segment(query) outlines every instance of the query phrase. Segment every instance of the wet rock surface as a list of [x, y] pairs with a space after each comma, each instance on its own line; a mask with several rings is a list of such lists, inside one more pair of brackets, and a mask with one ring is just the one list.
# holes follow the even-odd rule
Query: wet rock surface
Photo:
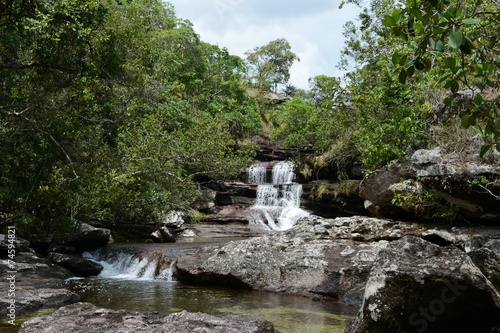
[[66, 268], [70, 271], [76, 276], [83, 277], [96, 276], [102, 271], [103, 267], [99, 264], [83, 258], [78, 257], [71, 255], [52, 252], [47, 256], [47, 259], [54, 263]]
[[193, 332], [234, 333], [257, 333], [274, 332], [273, 324], [265, 320], [250, 316], [236, 315], [229, 315], [218, 317], [202, 313], [191, 313], [184, 311], [170, 315], [165, 317], [158, 313], [143, 313], [123, 310], [117, 311], [99, 308], [89, 303], [77, 303], [59, 309], [53, 314], [32, 319], [23, 324], [19, 333], [114, 333], [189, 333]]

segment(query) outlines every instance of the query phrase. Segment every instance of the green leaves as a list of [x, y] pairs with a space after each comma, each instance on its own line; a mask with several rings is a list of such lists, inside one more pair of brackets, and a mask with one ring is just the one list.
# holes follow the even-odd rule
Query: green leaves
[[449, 35], [449, 38], [448, 43], [452, 48], [457, 49], [462, 45], [463, 40], [463, 36], [461, 32], [455, 27], [453, 27]]
[[436, 40], [432, 38], [430, 38], [429, 41], [431, 47], [434, 51], [443, 52], [444, 52], [445, 49], [444, 44], [441, 40]]

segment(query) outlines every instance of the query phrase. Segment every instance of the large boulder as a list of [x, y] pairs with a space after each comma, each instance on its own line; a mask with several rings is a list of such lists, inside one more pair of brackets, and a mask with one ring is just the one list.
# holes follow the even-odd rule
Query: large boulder
[[389, 244], [389, 240], [399, 239], [405, 235], [420, 232], [421, 227], [413, 224], [406, 224], [373, 218], [359, 217], [328, 219], [311, 216], [299, 221], [295, 227], [285, 232], [270, 234], [262, 237], [229, 243], [223, 246], [205, 247], [196, 252], [182, 256], [178, 259], [174, 268], [174, 274], [179, 280], [195, 283], [216, 284], [220, 285], [310, 295], [318, 295], [336, 297], [343, 303], [360, 306], [365, 284], [378, 252]]
[[49, 308], [62, 306], [75, 302], [79, 300], [79, 296], [76, 294], [60, 287], [65, 279], [73, 276], [68, 270], [52, 263], [45, 259], [40, 258], [34, 254], [29, 252], [16, 253], [15, 262], [7, 260], [0, 260], [0, 293], [5, 296], [0, 298], [0, 308], [7, 309], [10, 304], [10, 298], [6, 296], [13, 291], [15, 294], [15, 312], [16, 316], [27, 314], [43, 308]]
[[500, 296], [498, 292], [464, 252], [454, 247], [441, 247], [417, 237], [408, 236], [397, 241], [391, 242], [386, 248], [379, 251], [365, 289], [363, 304], [357, 316], [346, 330], [346, 333], [409, 332], [425, 332], [432, 333], [451, 332], [464, 333], [469, 332], [488, 333], [495, 327], [500, 327]]
[[67, 254], [63, 254], [54, 252], [51, 252], [47, 257], [47, 259], [54, 263], [66, 268], [70, 271], [76, 276], [83, 277], [96, 276], [102, 271], [103, 267], [99, 264], [83, 258]]
[[269, 333], [274, 332], [273, 324], [265, 320], [250, 316], [238, 315], [229, 315], [218, 317], [202, 313], [189, 313], [184, 311], [163, 317], [158, 313], [144, 313], [122, 310], [116, 311], [97, 307], [89, 303], [77, 303], [59, 309], [52, 314], [32, 319], [22, 325], [18, 333], [113, 333], [117, 332], [124, 333], [188, 333], [195, 332], [218, 333]]
[[[445, 152], [438, 147], [430, 150], [423, 149], [415, 151], [408, 160], [400, 162], [393, 162], [367, 176], [360, 185], [360, 196], [366, 200], [365, 206], [373, 216], [399, 218], [408, 218], [408, 214], [419, 214], [423, 217], [426, 213], [421, 210], [429, 209], [429, 215], [435, 215], [433, 210], [446, 205], [454, 207], [457, 215], [466, 219], [475, 219], [495, 224], [500, 220], [500, 206], [497, 199], [500, 194], [500, 164], [497, 158], [492, 157], [489, 161], [480, 159], [477, 152], [464, 156]], [[398, 198], [407, 198], [400, 204], [394, 204]]]

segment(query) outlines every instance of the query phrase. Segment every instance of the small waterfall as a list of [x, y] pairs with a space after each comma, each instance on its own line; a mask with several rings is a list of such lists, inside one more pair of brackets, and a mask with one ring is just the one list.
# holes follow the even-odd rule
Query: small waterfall
[[249, 183], [258, 184], [256, 201], [254, 205], [251, 209], [251, 215], [250, 223], [262, 225], [269, 229], [282, 231], [292, 228], [299, 219], [310, 214], [300, 208], [300, 202], [302, 191], [302, 185], [293, 182], [295, 175], [293, 172], [293, 163], [284, 161], [278, 163], [273, 167], [272, 174], [272, 184], [266, 183], [266, 168], [258, 165], [251, 166], [248, 170]]
[[155, 280], [160, 279], [169, 282], [173, 282], [172, 273], [172, 268], [175, 263], [174, 261], [168, 263], [161, 253], [152, 252], [142, 256], [123, 252], [103, 253], [100, 251], [84, 252], [83, 257], [103, 265], [103, 269], [97, 278], [131, 280]]

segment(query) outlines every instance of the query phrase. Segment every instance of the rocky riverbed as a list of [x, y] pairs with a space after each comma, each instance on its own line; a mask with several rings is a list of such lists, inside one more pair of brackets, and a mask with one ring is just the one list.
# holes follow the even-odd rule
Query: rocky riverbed
[[[173, 273], [177, 280], [193, 284], [208, 284], [304, 295], [318, 299], [336, 299], [361, 310], [345, 332], [386, 332], [413, 331], [425, 328], [427, 332], [443, 332], [444, 327], [452, 327], [454, 332], [482, 332], [489, 333], [491, 329], [500, 327], [500, 230], [493, 228], [484, 229], [462, 228], [445, 229], [431, 228], [418, 224], [358, 216], [332, 219], [310, 216], [299, 221], [295, 227], [285, 232], [273, 232], [243, 240], [189, 247], [189, 251], [179, 251], [174, 260]], [[19, 311], [30, 312], [42, 307], [58, 307], [78, 301], [78, 296], [58, 287], [57, 282], [72, 275], [68, 270], [38, 257], [27, 249], [17, 257], [25, 269], [19, 269]], [[91, 309], [91, 305], [75, 305], [61, 309], [52, 317], [31, 320], [23, 324], [22, 332], [53, 332], [50, 323], [63, 327], [75, 321], [57, 319], [72, 313], [90, 327], [103, 324], [95, 314], [101, 312], [114, 318], [123, 318], [106, 324], [113, 329], [131, 324], [134, 329], [148, 325], [148, 320], [157, 323], [146, 329], [161, 331], [165, 318], [148, 319], [146, 314], [113, 313], [103, 309]], [[80, 306], [93, 315], [78, 317]], [[203, 321], [195, 320], [190, 322], [206, 325]], [[68, 327], [65, 332], [80, 332]], [[224, 332], [215, 329], [209, 332]]]

